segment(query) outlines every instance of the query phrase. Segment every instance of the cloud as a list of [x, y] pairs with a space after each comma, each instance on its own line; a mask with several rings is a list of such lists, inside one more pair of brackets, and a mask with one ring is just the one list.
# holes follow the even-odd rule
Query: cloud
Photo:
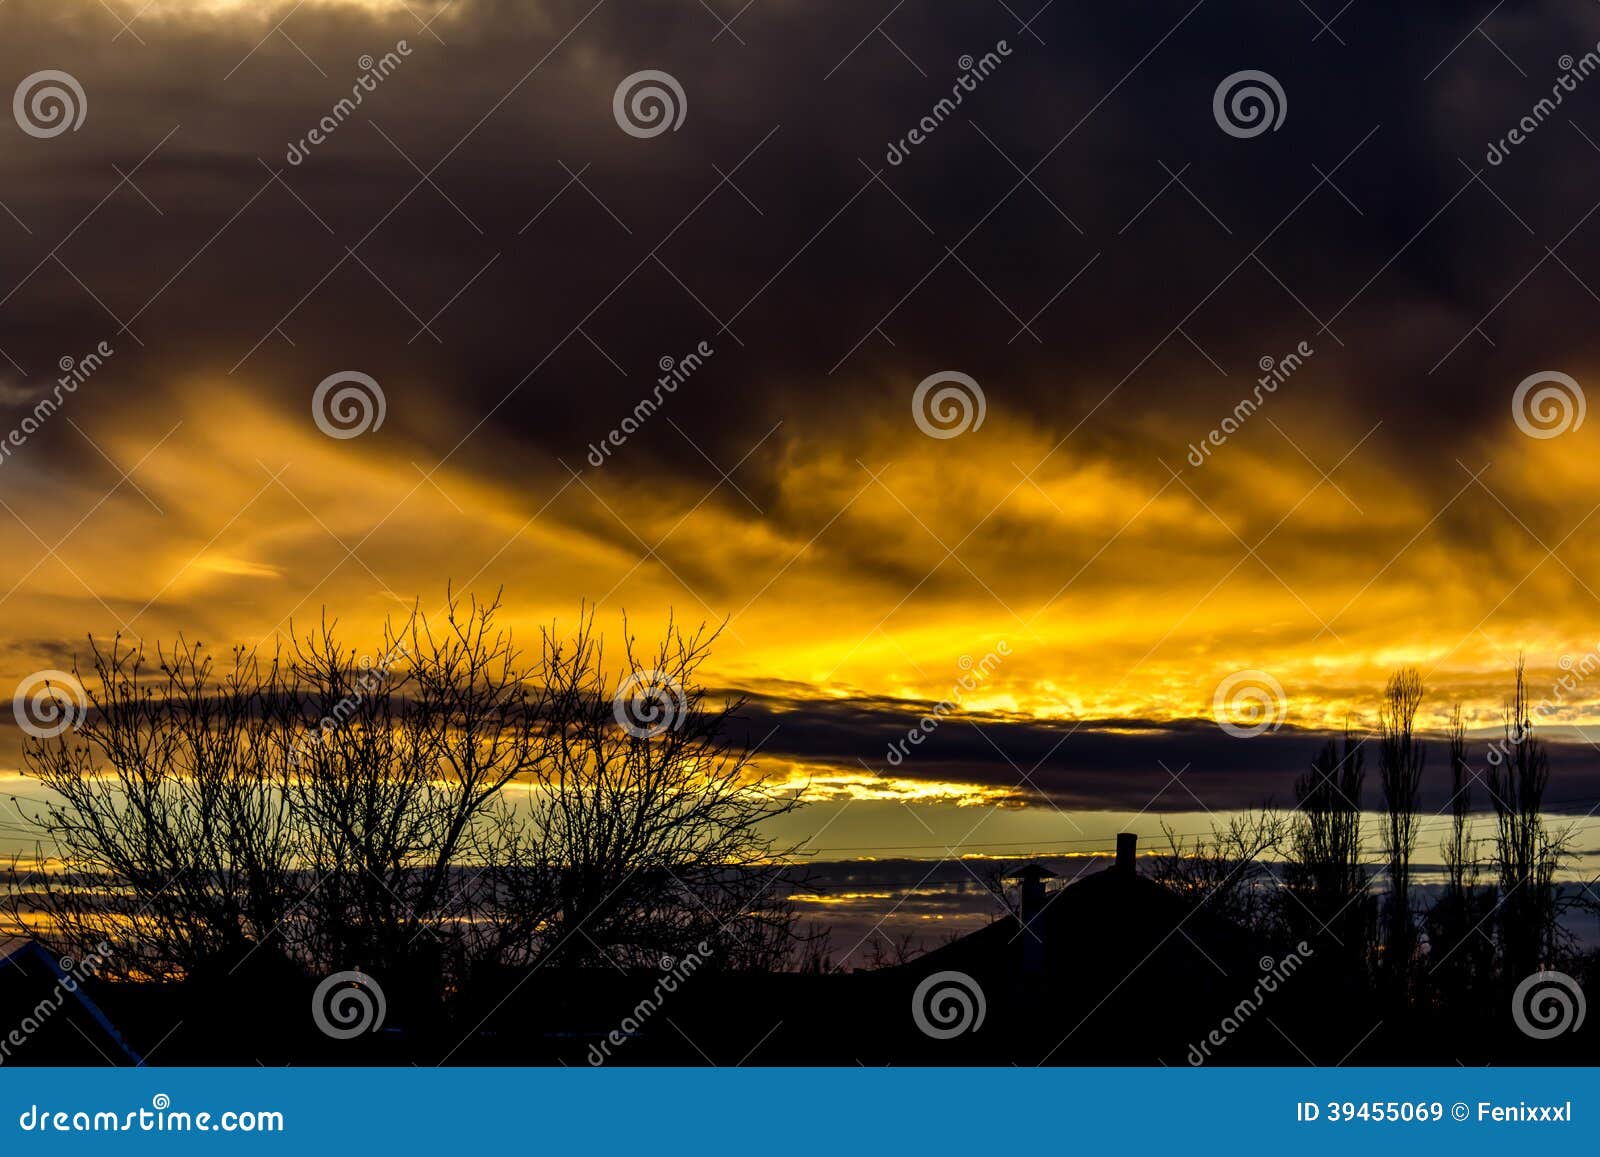
[[[1068, 721], [973, 713], [946, 715], [896, 764], [886, 754], [927, 718], [938, 718], [935, 704], [871, 698], [836, 699], [752, 695], [740, 714], [754, 740], [764, 735], [763, 758], [797, 760], [802, 767], [828, 768], [883, 781], [887, 798], [916, 782], [969, 784], [1004, 795], [979, 795], [973, 802], [1048, 804], [1065, 811], [1102, 810], [1146, 814], [1220, 812], [1269, 806], [1293, 809], [1295, 782], [1319, 748], [1337, 736], [1290, 726], [1245, 739], [1226, 734], [1211, 720], [1083, 719]], [[1588, 815], [1600, 801], [1600, 773], [1594, 766], [1591, 745], [1569, 733], [1548, 743], [1552, 766], [1551, 811], [1569, 815]], [[1451, 794], [1442, 738], [1428, 737], [1429, 760], [1420, 805], [1424, 813], [1448, 813]], [[1481, 775], [1491, 771], [1493, 733], [1483, 732], [1469, 741], [1469, 765]], [[1376, 742], [1368, 742], [1365, 808], [1381, 809]], [[1493, 802], [1480, 780], [1472, 791], [1474, 811], [1490, 812]]]
[[[10, 0], [4, 75], [66, 68], [89, 94], [81, 131], [15, 143], [0, 159], [15, 284], [0, 284], [6, 400], [46, 388], [59, 362], [110, 341], [116, 355], [4, 463], [8, 609], [38, 639], [114, 630], [259, 640], [324, 604], [367, 633], [398, 602], [439, 597], [447, 580], [505, 590], [526, 629], [600, 600], [603, 615], [726, 621], [714, 672], [728, 686], [800, 688], [766, 709], [800, 756], [838, 767], [877, 758], [911, 701], [938, 702], [969, 657], [1008, 640], [1014, 653], [974, 705], [993, 726], [944, 728], [917, 765], [941, 781], [1005, 782], [987, 733], [1023, 768], [1078, 726], [1039, 771], [1047, 794], [1093, 807], [1142, 803], [1172, 767], [1194, 763], [1201, 798], [1281, 798], [1316, 735], [1362, 716], [1393, 665], [1424, 667], [1431, 727], [1458, 698], [1478, 728], [1492, 727], [1519, 650], [1541, 689], [1594, 647], [1593, 423], [1546, 442], [1521, 435], [1510, 412], [1516, 383], [1547, 367], [1591, 380], [1593, 225], [1578, 172], [1594, 158], [1578, 133], [1600, 101], [1587, 85], [1501, 167], [1479, 160], [1568, 53], [1596, 41], [1587, 18], [1550, 4], [1495, 15], [1493, 34], [1527, 82], [1442, 3], [1414, 7], [1400, 25], [1356, 5], [1336, 26], [1363, 54], [1359, 77], [1294, 7], [1238, 14], [1163, 2], [1135, 21], [1048, 10], [1031, 36], [1000, 5], [929, 20], [896, 17], [880, 38], [858, 12], [770, 1], [739, 15], [675, 3], [225, 6], [163, 2], [133, 20], [134, 42], [99, 4]], [[1221, 746], [1203, 719], [1219, 681], [1240, 669], [1268, 669], [1284, 688], [1289, 729], [1254, 744]], [[1284, 84], [1289, 112], [1280, 131], [1239, 141], [1211, 119], [1223, 61], [1268, 69]], [[916, 383], [943, 369], [969, 373], [985, 393], [984, 426], [949, 441], [921, 435], [909, 412]], [[643, 140], [617, 128], [611, 97], [625, 75], [668, 70], [687, 94], [682, 128]], [[324, 437], [310, 413], [316, 384], [349, 369], [381, 383], [385, 424], [348, 441]], [[1011, 54], [903, 164], [883, 155], [952, 88], [960, 59], [1004, 40]], [[641, 420], [662, 371], [704, 343], [715, 352]], [[285, 154], [357, 89], [362, 103], [297, 164]], [[1260, 363], [1305, 347], [1304, 365], [1262, 394]], [[362, 61], [404, 42], [409, 54], [369, 90]], [[1562, 722], [1585, 725], [1600, 695], [1565, 695]], [[636, 427], [598, 468], [586, 456], [630, 416]], [[45, 664], [19, 643], [4, 660], [10, 678]], [[1228, 420], [1234, 426], [1197, 468], [1188, 454]]]

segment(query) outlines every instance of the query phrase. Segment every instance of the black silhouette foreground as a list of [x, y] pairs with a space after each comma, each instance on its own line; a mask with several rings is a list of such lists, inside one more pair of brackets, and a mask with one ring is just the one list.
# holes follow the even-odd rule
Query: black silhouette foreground
[[0, 1064], [1079, 1064], [1594, 1063], [1593, 1027], [1532, 1035], [1510, 1004], [1528, 977], [1557, 969], [1581, 990], [1596, 968], [1562, 931], [1557, 875], [1573, 851], [1542, 815], [1548, 772], [1519, 667], [1502, 746], [1484, 783], [1497, 826], [1487, 842], [1470, 836], [1472, 780], [1460, 714], [1446, 742], [1453, 794], [1445, 890], [1426, 911], [1411, 877], [1425, 746], [1413, 729], [1422, 682], [1407, 670], [1389, 683], [1378, 732], [1385, 890], [1377, 891], [1361, 855], [1366, 745], [1352, 733], [1320, 750], [1295, 788], [1296, 810], [1236, 817], [1206, 842], [1139, 862], [1133, 836], [1120, 837], [1116, 862], [1068, 880], [1037, 863], [1010, 872], [1002, 914], [986, 928], [915, 958], [848, 972], [831, 964], [823, 938], [800, 930], [791, 897], [815, 882], [761, 825], [800, 804], [765, 778], [733, 734], [740, 704], [713, 705], [695, 675], [716, 635], [674, 630], [641, 662], [629, 637], [614, 671], [587, 616], [569, 638], [546, 629], [531, 660], [495, 622], [498, 605], [448, 601], [443, 614], [390, 625], [376, 660], [342, 648], [328, 623], [283, 654], [236, 653], [220, 671], [201, 646], [180, 643], [149, 664], [137, 649], [94, 646], [88, 712], [75, 730], [29, 745], [28, 770], [58, 798], [35, 811], [40, 855], [14, 864], [6, 882], [7, 943], [0, 984]]

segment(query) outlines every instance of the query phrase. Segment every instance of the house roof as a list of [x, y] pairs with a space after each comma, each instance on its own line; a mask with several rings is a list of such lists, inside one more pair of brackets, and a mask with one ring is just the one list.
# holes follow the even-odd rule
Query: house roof
[[948, 968], [1012, 984], [1023, 972], [1025, 938], [1037, 935], [1043, 944], [1043, 974], [1052, 985], [1069, 992], [1107, 991], [1137, 968], [1143, 988], [1166, 981], [1188, 986], [1221, 975], [1252, 975], [1262, 948], [1249, 933], [1148, 877], [1114, 865], [1049, 893], [1028, 929], [1011, 913], [985, 927], [920, 957], [903, 968], [923, 975]]

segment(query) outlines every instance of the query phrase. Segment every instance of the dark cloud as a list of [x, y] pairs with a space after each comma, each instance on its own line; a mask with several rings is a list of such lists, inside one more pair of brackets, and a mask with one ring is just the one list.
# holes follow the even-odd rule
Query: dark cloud
[[[1120, 381], [1123, 386], [1083, 436], [1091, 447], [1129, 438], [1177, 460], [1194, 421], [1228, 410], [1256, 360], [1310, 338], [1319, 354], [1284, 422], [1331, 404], [1386, 424], [1377, 442], [1424, 485], [1503, 413], [1507, 391], [1531, 367], [1586, 358], [1577, 322], [1597, 306], [1578, 278], [1551, 259], [1450, 358], [1444, 356], [1590, 207], [1580, 175], [1600, 164], [1577, 130], [1600, 109], [1600, 91], [1577, 90], [1552, 122], [1463, 193], [1485, 151], [1555, 80], [1560, 53], [1580, 53], [1598, 37], [1592, 13], [1529, 5], [1496, 20], [1498, 43], [1529, 77], [1478, 40], [1450, 52], [1463, 33], [1452, 5], [1348, 12], [1330, 34], [1297, 8], [1155, 5], [1137, 21], [1103, 21], [1053, 8], [1026, 32], [999, 5], [932, 22], [909, 13], [879, 37], [848, 12], [765, 4], [721, 36], [711, 14], [678, 5], [500, 5], [461, 0], [435, 22], [441, 45], [406, 12], [306, 7], [258, 47], [266, 18], [143, 18], [138, 45], [87, 6], [67, 21], [53, 4], [11, 4], [5, 75], [65, 66], [85, 83], [92, 112], [82, 132], [8, 150], [5, 200], [35, 232], [9, 238], [15, 281], [171, 129], [134, 180], [163, 213], [122, 187], [58, 253], [106, 306], [104, 311], [48, 259], [0, 314], [0, 341], [32, 376], [129, 317], [145, 345], [118, 368], [130, 398], [148, 396], [177, 375], [227, 376], [232, 387], [297, 395], [329, 369], [358, 364], [389, 383], [395, 427], [443, 455], [500, 401], [481, 443], [520, 448], [543, 471], [554, 454], [574, 459], [633, 404], [656, 361], [711, 338], [719, 353], [674, 414], [713, 453], [739, 454], [771, 419], [785, 418], [784, 440], [819, 436], [838, 407], [899, 417], [902, 382], [954, 363], [986, 382], [991, 406], [1066, 431]], [[1235, 67], [1271, 70], [1289, 94], [1284, 129], [1247, 142], [1221, 134], [1212, 119], [1211, 90]], [[610, 96], [620, 77], [647, 66], [681, 78], [690, 109], [681, 132], [641, 142], [616, 130]], [[1003, 41], [1013, 53], [900, 167], [883, 154], [949, 90], [960, 59]], [[362, 53], [380, 54], [403, 38], [413, 54], [299, 167], [283, 156], [352, 87]], [[629, 449], [634, 471], [702, 470], [670, 428], [646, 432]], [[1559, 251], [1575, 272], [1588, 269], [1593, 230], [1580, 228]], [[771, 491], [782, 439], [752, 463], [748, 484]], [[1162, 341], [1178, 325], [1231, 375], [1223, 380], [1181, 336]], [[473, 459], [491, 473], [512, 467], [505, 450]]]
[[[1016, 791], [1029, 802], [1049, 800], [1063, 810], [1112, 810], [1161, 813], [1295, 806], [1294, 785], [1313, 755], [1334, 736], [1289, 726], [1244, 738], [1227, 734], [1210, 720], [1093, 719], [1062, 721], [938, 712], [938, 705], [872, 698], [830, 699], [752, 695], [741, 712], [752, 740], [769, 756], [904, 779], [970, 783]], [[1547, 744], [1552, 763], [1551, 810], [1560, 814], [1589, 815], [1600, 802], [1600, 776], [1589, 744], [1570, 736]], [[1429, 749], [1421, 805], [1426, 812], [1449, 811], [1450, 775], [1443, 742], [1435, 738]], [[1369, 771], [1363, 806], [1376, 810], [1381, 806], [1376, 742], [1365, 745]], [[1468, 751], [1473, 771], [1488, 774], [1495, 736], [1475, 737]], [[1491, 799], [1481, 782], [1474, 792], [1474, 811], [1490, 811]], [[891, 764], [887, 753], [898, 743], [903, 756]], [[905, 743], [912, 731], [924, 732], [920, 744]]]

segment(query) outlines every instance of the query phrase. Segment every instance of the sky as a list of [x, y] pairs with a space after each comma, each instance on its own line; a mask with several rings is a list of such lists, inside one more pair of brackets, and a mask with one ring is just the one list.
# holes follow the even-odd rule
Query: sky
[[[1044, 847], [1292, 800], [1292, 782], [1328, 729], [1372, 727], [1384, 678], [1403, 663], [1423, 672], [1428, 729], [1461, 702], [1483, 767], [1519, 653], [1555, 748], [1554, 808], [1578, 817], [1600, 804], [1600, 762], [1585, 730], [1600, 725], [1600, 419], [1583, 421], [1600, 309], [1600, 87], [1581, 60], [1600, 40], [1596, 7], [1508, 2], [1485, 14], [1450, 5], [1151, 3], [1123, 13], [1038, 0], [860, 5], [774, 0], [240, 4], [209, 0], [9, 0], [0, 11], [0, 77], [16, 91], [0, 173], [0, 683], [71, 666], [91, 635], [258, 646], [329, 611], [355, 641], [416, 601], [499, 590], [525, 639], [592, 606], [602, 627], [651, 637], [668, 621], [722, 625], [707, 679], [749, 701], [741, 723], [774, 775], [813, 790], [795, 834], [822, 849]], [[69, 126], [29, 105], [48, 70], [71, 77]], [[1269, 125], [1228, 97], [1242, 86], [1267, 95]], [[654, 85], [674, 107], [664, 118], [629, 96]], [[1437, 749], [1423, 804], [1444, 806]]]

